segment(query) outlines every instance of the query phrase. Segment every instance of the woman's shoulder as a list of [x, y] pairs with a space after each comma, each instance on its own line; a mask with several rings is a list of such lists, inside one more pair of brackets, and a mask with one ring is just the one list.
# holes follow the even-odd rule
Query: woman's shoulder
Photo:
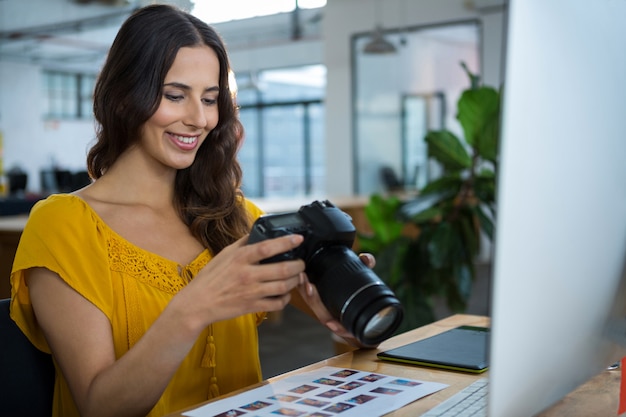
[[79, 222], [82, 220], [93, 220], [93, 213], [89, 206], [78, 196], [71, 194], [53, 194], [43, 199], [38, 201], [33, 207], [30, 212], [28, 221], [29, 223], [43, 221], [50, 225], [67, 220], [74, 222]]
[[66, 212], [69, 210], [86, 210], [87, 206], [83, 199], [73, 194], [59, 193], [61, 194], [52, 194], [43, 199], [39, 200], [33, 207], [31, 213], [40, 211], [51, 212]]
[[254, 220], [264, 214], [264, 211], [260, 208], [253, 202], [247, 198], [243, 198], [243, 202], [245, 207], [247, 211]]

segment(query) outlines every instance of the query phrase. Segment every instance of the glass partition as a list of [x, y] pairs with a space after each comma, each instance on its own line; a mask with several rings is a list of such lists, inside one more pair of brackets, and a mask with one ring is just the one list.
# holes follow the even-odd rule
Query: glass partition
[[422, 27], [383, 34], [385, 39], [395, 46], [395, 53], [375, 54], [363, 52], [371, 38], [370, 33], [353, 37], [352, 47], [353, 61], [353, 84], [355, 193], [362, 194], [387, 191], [393, 188], [412, 189], [421, 187], [430, 178], [437, 175], [436, 167], [429, 163], [424, 136], [428, 130], [446, 128], [461, 135], [461, 129], [456, 120], [456, 103], [463, 89], [469, 87], [469, 80], [460, 63], [464, 61], [473, 73], [480, 73], [480, 27], [478, 22], [472, 21], [435, 26]]

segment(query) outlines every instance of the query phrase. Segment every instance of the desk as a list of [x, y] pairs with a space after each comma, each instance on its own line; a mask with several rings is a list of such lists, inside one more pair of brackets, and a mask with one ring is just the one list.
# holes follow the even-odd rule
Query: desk
[[14, 216], [0, 216], [0, 299], [10, 298], [10, 283], [9, 279], [14, 257], [16, 252], [20, 237], [27, 219], [27, 215], [18, 215]]
[[[356, 369], [371, 372], [386, 374], [413, 379], [441, 382], [449, 385], [449, 387], [436, 393], [418, 400], [400, 409], [388, 414], [389, 417], [415, 417], [425, 412], [464, 388], [477, 379], [487, 376], [489, 372], [478, 375], [384, 362], [377, 359], [376, 353], [381, 350], [386, 350], [437, 334], [460, 325], [489, 326], [488, 317], [468, 315], [455, 315], [394, 337], [382, 343], [377, 350], [358, 350], [342, 354], [328, 359], [269, 379], [270, 383], [299, 373], [306, 372], [325, 366]], [[606, 370], [571, 393], [550, 409], [540, 414], [540, 417], [562, 417], [615, 416], [617, 411], [620, 379], [620, 372]], [[202, 403], [167, 417], [180, 417], [184, 411], [195, 409]], [[265, 381], [247, 388], [255, 388], [269, 382]], [[234, 395], [246, 389], [229, 394]]]

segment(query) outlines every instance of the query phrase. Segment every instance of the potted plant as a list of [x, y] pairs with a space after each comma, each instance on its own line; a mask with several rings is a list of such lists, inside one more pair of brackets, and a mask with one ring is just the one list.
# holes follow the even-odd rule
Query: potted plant
[[442, 296], [452, 312], [461, 312], [465, 310], [475, 276], [475, 263], [481, 249], [481, 235], [493, 239], [495, 212], [495, 186], [500, 106], [500, 93], [495, 88], [480, 85], [479, 78], [461, 64], [470, 79], [470, 87], [462, 92], [457, 104], [457, 118], [464, 132], [463, 140], [449, 130], [428, 131], [425, 139], [428, 144], [428, 155], [442, 166], [442, 175], [432, 180], [421, 189], [416, 197], [406, 201], [394, 196], [372, 195], [364, 211], [373, 233], [359, 233], [360, 249], [376, 254], [377, 262], [375, 271], [395, 292], [405, 308], [405, 320], [399, 331], [403, 331], [434, 321], [434, 299]]

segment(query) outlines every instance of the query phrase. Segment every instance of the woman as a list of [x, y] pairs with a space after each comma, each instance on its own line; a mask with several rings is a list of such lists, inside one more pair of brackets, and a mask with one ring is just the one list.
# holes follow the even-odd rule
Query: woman
[[223, 43], [213, 29], [192, 16], [167, 5], [153, 5], [138, 10], [121, 26], [96, 85], [93, 108], [98, 125], [97, 140], [86, 160], [93, 184], [71, 194], [52, 195], [33, 209], [19, 245], [12, 272], [12, 316], [32, 342], [42, 350], [52, 352], [57, 371], [53, 416], [88, 416], [163, 415], [261, 380], [256, 327], [268, 311], [280, 310], [290, 301], [310, 311], [339, 336], [352, 339], [345, 329], [330, 316], [304, 274], [304, 263], [299, 260], [260, 265], [259, 260], [294, 249], [302, 242], [302, 236], [294, 235], [247, 245], [247, 232], [260, 210], [240, 195], [241, 171], [235, 157], [242, 133], [228, 81], [229, 63]]

